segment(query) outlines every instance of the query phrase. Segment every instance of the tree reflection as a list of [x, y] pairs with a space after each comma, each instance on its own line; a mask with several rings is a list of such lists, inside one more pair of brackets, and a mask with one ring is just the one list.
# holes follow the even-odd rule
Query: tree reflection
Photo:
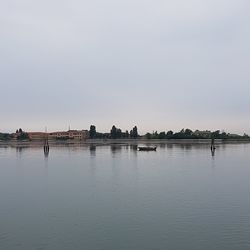
[[120, 152], [122, 149], [121, 145], [111, 145], [110, 147], [111, 153], [114, 155], [118, 153], [116, 152]]
[[96, 156], [96, 146], [95, 145], [91, 145], [89, 148], [90, 154], [93, 158], [94, 157]]

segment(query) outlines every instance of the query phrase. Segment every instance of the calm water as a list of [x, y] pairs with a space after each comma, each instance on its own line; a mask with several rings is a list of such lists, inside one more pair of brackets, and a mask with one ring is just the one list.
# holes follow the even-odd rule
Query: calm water
[[157, 152], [138, 152], [131, 146], [106, 146], [90, 147], [86, 146], [52, 147], [48, 157], [44, 156], [42, 147], [20, 148], [0, 147], [0, 250], [22, 250], [37, 249], [64, 250], [77, 249], [97, 250], [101, 249], [114, 250], [130, 249], [139, 250], [155, 249], [228, 250], [250, 249], [250, 144], [229, 144], [218, 146], [215, 156], [211, 156], [208, 145], [162, 145], [157, 147]]

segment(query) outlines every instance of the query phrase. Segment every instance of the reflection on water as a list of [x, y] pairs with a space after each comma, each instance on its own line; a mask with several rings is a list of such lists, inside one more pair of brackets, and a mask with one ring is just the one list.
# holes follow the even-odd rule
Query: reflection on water
[[92, 157], [95, 157], [96, 155], [96, 146], [95, 145], [91, 145], [89, 148], [90, 153]]
[[16, 148], [16, 152], [19, 154], [21, 154], [24, 148], [24, 147], [21, 146], [17, 146]]
[[214, 147], [212, 150], [211, 148], [211, 154], [213, 158], [215, 155], [215, 153], [216, 149]]
[[139, 150], [138, 149], [138, 145], [130, 145], [130, 150], [135, 151]]
[[49, 153], [49, 151], [44, 151], [45, 160], [47, 157], [48, 159]]
[[114, 155], [121, 152], [122, 148], [122, 146], [120, 145], [112, 145], [114, 144], [110, 145], [110, 149], [113, 156]]
[[48, 250], [89, 249], [158, 249], [162, 250], [199, 249], [205, 250], [216, 249], [221, 250], [250, 249], [250, 201], [249, 196], [250, 184], [249, 180], [250, 144], [216, 144], [216, 152], [211, 152], [209, 144], [166, 144], [160, 143], [156, 152], [137, 152], [137, 145], [122, 144], [104, 145], [51, 145], [49, 154], [44, 154], [43, 146], [0, 146], [0, 195], [1, 199], [0, 214], [0, 249], [44, 249]]

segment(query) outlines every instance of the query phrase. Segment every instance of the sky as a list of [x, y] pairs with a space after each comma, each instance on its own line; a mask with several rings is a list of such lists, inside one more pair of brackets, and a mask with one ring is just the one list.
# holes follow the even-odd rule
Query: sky
[[250, 0], [84, 0], [0, 0], [0, 131], [13, 132], [20, 127], [27, 131], [44, 131], [45, 126], [51, 131], [73, 129], [88, 129], [91, 124], [96, 125], [98, 131], [109, 131], [113, 124], [125, 131], [137, 125], [140, 133], [171, 130], [178, 131], [183, 128], [218, 130], [234, 133], [250, 133], [249, 97], [250, 89], [250, 27]]

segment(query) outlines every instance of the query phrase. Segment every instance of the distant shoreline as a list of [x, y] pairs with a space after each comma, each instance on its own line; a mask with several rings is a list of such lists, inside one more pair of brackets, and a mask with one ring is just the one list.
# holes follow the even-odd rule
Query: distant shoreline
[[[53, 146], [54, 145], [104, 145], [121, 144], [127, 145], [150, 144], [210, 144], [212, 140], [208, 139], [96, 139], [76, 140], [73, 139], [69, 140], [49, 140], [49, 144]], [[41, 145], [45, 144], [43, 140], [10, 140], [6, 141], [0, 140], [0, 145], [5, 146], [5, 145], [14, 146], [37, 145], [37, 146]], [[215, 144], [241, 143], [250, 143], [250, 140], [232, 139], [215, 139]]]

